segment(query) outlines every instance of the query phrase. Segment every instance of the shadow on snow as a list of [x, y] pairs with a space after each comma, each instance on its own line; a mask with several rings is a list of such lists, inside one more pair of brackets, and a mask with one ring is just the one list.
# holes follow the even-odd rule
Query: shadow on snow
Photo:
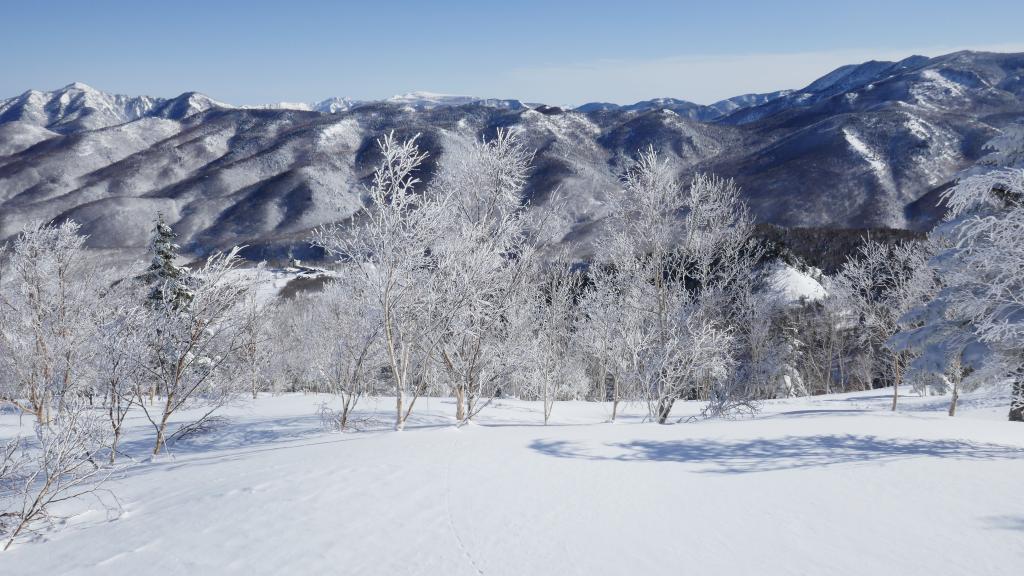
[[792, 436], [775, 439], [759, 439], [735, 442], [708, 440], [640, 441], [603, 444], [604, 453], [596, 454], [572, 442], [552, 440], [536, 440], [528, 447], [542, 454], [562, 458], [574, 458], [598, 461], [642, 462], [669, 462], [706, 464], [711, 467], [699, 471], [707, 473], [739, 474], [867, 462], [883, 462], [918, 457], [977, 461], [1024, 458], [1024, 448], [952, 440], [884, 439], [873, 436], [843, 435], [822, 435], [818, 436]]

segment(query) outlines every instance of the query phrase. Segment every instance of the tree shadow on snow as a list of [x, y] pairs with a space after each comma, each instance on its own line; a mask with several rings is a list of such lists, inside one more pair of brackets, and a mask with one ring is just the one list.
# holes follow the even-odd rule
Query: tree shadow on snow
[[[237, 421], [229, 418], [215, 419], [201, 430], [172, 440], [167, 444], [166, 451], [175, 455], [182, 455], [233, 449], [301, 440], [323, 434], [324, 430], [317, 415]], [[147, 433], [121, 443], [118, 451], [137, 457], [147, 456], [152, 450], [155, 435]], [[177, 429], [172, 427], [171, 433]]]
[[762, 417], [762, 419], [785, 418], [813, 417], [814, 416], [850, 416], [862, 414], [870, 411], [866, 409], [804, 409], [802, 410], [794, 410], [772, 414]]
[[997, 516], [986, 518], [991, 529], [1011, 530], [1024, 531], [1024, 516]]
[[[215, 462], [233, 459], [256, 453], [299, 447], [338, 443], [356, 439], [367, 434], [393, 430], [393, 422], [384, 413], [366, 412], [353, 415], [353, 430], [342, 432], [325, 428], [318, 414], [278, 418], [253, 419], [215, 418], [200, 430], [169, 441], [159, 459], [165, 466], [174, 467], [176, 458], [186, 457], [189, 465], [204, 461]], [[141, 459], [150, 457], [155, 435], [147, 433], [122, 441], [118, 453]], [[451, 419], [427, 416], [410, 419], [406, 430], [438, 428], [452, 425]]]
[[562, 458], [574, 458], [598, 461], [641, 462], [672, 462], [710, 465], [704, 473], [738, 474], [870, 462], [882, 462], [913, 458], [933, 458], [976, 461], [1024, 458], [1024, 448], [952, 440], [884, 439], [873, 436], [843, 435], [824, 435], [740, 441], [695, 440], [643, 441], [605, 444], [601, 452], [596, 454], [570, 442], [560, 441], [536, 440], [529, 447], [542, 454]]

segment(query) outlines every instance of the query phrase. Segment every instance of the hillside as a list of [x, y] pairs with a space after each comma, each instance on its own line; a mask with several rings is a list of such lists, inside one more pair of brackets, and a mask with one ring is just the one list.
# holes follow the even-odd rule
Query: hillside
[[[760, 223], [792, 227], [871, 227], [928, 229], [941, 214], [933, 193], [984, 154], [984, 145], [1024, 117], [1024, 55], [962, 52], [934, 58], [914, 57], [898, 62], [871, 62], [841, 68], [798, 90], [741, 96], [707, 106], [666, 98], [624, 106], [596, 103], [572, 109], [417, 92], [374, 103], [335, 98], [312, 104], [281, 104], [260, 108], [230, 106], [194, 92], [169, 99], [109, 95], [77, 83], [53, 92], [32, 91], [0, 102], [0, 239], [10, 238], [28, 221], [72, 218], [82, 223], [92, 246], [131, 256], [139, 254], [156, 211], [164, 212], [188, 250], [198, 255], [235, 244], [246, 244], [259, 256], [279, 257], [291, 249], [304, 250], [310, 228], [347, 217], [362, 203], [361, 190], [376, 160], [375, 139], [391, 129], [404, 136], [421, 134], [420, 142], [435, 160], [501, 128], [518, 128], [537, 152], [526, 199], [538, 208], [556, 207], [562, 237], [585, 242], [606, 214], [603, 200], [634, 153], [650, 144], [675, 160], [682, 175], [702, 170], [736, 178]], [[347, 193], [340, 205], [329, 198], [337, 189]]]

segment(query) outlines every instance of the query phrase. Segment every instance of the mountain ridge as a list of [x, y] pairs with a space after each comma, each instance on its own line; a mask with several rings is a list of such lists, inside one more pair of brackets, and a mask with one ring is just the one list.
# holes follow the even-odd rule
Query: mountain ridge
[[[619, 176], [637, 150], [653, 145], [676, 166], [681, 178], [702, 170], [736, 179], [759, 222], [784, 226], [927, 228], [940, 216], [933, 193], [985, 153], [985, 145], [1024, 119], [1024, 54], [960, 52], [934, 58], [914, 57], [895, 62], [871, 62], [841, 67], [801, 89], [740, 96], [707, 106], [666, 98], [625, 105], [585, 105], [572, 109], [504, 100], [417, 93], [380, 101], [328, 100], [324, 111], [287, 107], [233, 107], [191, 91], [170, 99], [108, 95], [76, 83], [50, 93], [31, 91], [0, 102], [0, 243], [31, 221], [75, 218], [90, 235], [90, 246], [136, 254], [144, 249], [153, 214], [164, 211], [189, 251], [198, 254], [240, 243], [267, 254], [303, 248], [310, 229], [325, 222], [346, 218], [363, 203], [362, 193], [378, 157], [373, 143], [387, 130], [403, 137], [417, 134], [430, 157], [422, 178], [428, 184], [437, 160], [501, 129], [517, 129], [526, 144], [537, 152], [525, 196], [537, 210], [555, 207], [562, 236], [586, 244], [607, 214], [606, 194], [620, 186]], [[548, 202], [559, 189], [560, 203]]]

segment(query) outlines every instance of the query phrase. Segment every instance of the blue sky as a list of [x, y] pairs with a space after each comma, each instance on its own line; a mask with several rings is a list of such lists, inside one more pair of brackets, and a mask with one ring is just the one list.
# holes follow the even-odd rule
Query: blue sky
[[742, 0], [689, 2], [572, 2], [519, 0], [501, 2], [438, 0], [432, 2], [220, 1], [175, 0], [171, 2], [92, 0], [21, 1], [0, 3], [0, 96], [12, 96], [29, 88], [52, 89], [77, 80], [109, 92], [170, 96], [192, 89], [233, 104], [317, 100], [334, 95], [368, 100], [416, 90], [572, 104], [594, 101], [628, 102], [655, 97], [675, 97], [705, 103], [736, 94], [799, 87], [842, 64], [873, 59], [897, 59], [916, 53], [934, 55], [966, 48], [1024, 52], [1024, 1], [866, 0], [851, 2], [776, 0], [764, 2]]

